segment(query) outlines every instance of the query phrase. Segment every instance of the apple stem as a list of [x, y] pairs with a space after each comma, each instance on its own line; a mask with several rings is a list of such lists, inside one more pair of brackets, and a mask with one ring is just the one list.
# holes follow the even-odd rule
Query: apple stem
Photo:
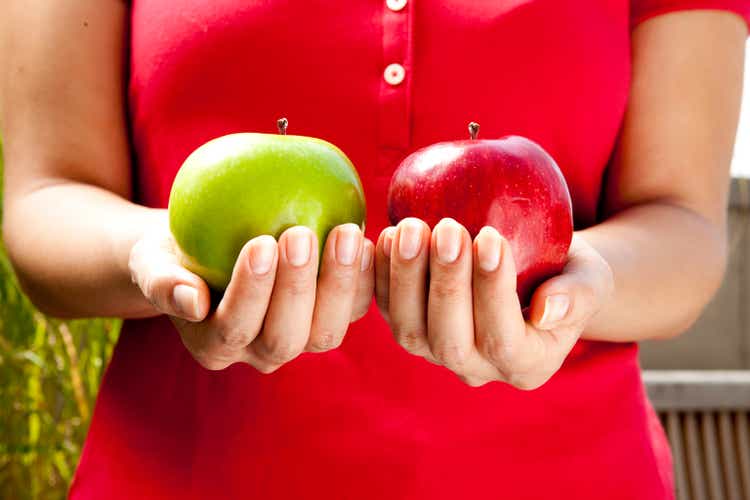
[[278, 130], [281, 135], [286, 135], [287, 128], [288, 124], [288, 119], [283, 117], [277, 120], [277, 124]]
[[478, 123], [474, 122], [470, 122], [468, 126], [469, 131], [471, 140], [476, 140], [479, 132], [480, 126]]

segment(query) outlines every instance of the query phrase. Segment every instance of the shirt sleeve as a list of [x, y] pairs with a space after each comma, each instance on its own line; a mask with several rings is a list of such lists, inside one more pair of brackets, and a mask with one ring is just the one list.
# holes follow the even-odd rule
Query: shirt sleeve
[[736, 13], [742, 17], [750, 29], [750, 0], [631, 0], [631, 27], [652, 17], [662, 14], [679, 10], [696, 10], [701, 9], [722, 10]]

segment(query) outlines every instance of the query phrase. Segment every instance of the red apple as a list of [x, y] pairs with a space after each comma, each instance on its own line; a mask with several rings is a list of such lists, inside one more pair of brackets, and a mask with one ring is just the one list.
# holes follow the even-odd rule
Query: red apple
[[564, 177], [552, 157], [537, 143], [520, 136], [508, 136], [493, 140], [476, 140], [479, 125], [472, 123], [469, 127], [472, 139], [433, 144], [410, 154], [397, 168], [391, 180], [388, 195], [388, 209], [390, 221], [394, 225], [406, 217], [419, 217], [432, 227], [442, 218], [451, 217], [465, 226], [473, 239], [483, 226], [493, 226], [510, 243], [517, 272], [517, 292], [522, 305], [527, 305], [534, 290], [541, 282], [561, 272], [566, 262], [573, 229], [571, 198]]

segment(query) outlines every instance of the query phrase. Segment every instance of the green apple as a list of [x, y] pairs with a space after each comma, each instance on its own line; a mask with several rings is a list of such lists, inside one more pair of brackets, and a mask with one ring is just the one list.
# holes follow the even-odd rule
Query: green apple
[[186, 159], [176, 176], [171, 190], [168, 207], [170, 228], [178, 247], [178, 252], [182, 265], [202, 277], [213, 289], [224, 290], [229, 282], [235, 261], [244, 244], [254, 237], [265, 234], [278, 238], [285, 229], [297, 225], [306, 226], [316, 233], [321, 251], [330, 230], [339, 224], [354, 223], [364, 229], [365, 203], [363, 188], [356, 170], [344, 153], [334, 145], [321, 139], [303, 136], [286, 135], [286, 119], [278, 121], [281, 134], [239, 133], [216, 138], [199, 147]]

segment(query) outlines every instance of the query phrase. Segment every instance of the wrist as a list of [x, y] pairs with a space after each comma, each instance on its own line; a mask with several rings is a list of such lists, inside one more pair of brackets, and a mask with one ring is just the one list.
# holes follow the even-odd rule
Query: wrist
[[116, 226], [109, 236], [110, 251], [115, 260], [115, 267], [124, 282], [131, 283], [132, 279], [129, 264], [131, 253], [135, 244], [149, 231], [168, 230], [168, 215], [166, 209], [157, 209], [134, 205], [135, 209], [124, 217], [122, 222]]

